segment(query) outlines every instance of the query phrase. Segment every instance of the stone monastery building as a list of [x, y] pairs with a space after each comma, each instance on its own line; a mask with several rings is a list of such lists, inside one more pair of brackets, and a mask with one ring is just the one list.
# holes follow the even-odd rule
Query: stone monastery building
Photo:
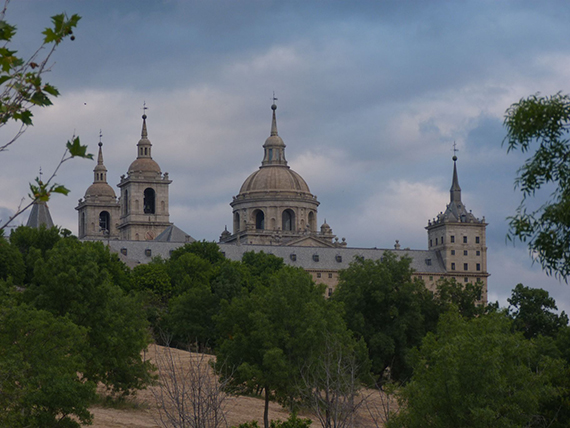
[[[484, 284], [483, 301], [487, 300], [487, 255], [485, 218], [476, 218], [462, 202], [457, 170], [457, 157], [453, 155], [453, 172], [449, 203], [445, 210], [427, 222], [428, 250], [401, 249], [397, 240], [394, 249], [349, 248], [344, 238], [340, 242], [326, 221], [318, 228], [317, 211], [319, 202], [303, 178], [289, 167], [285, 154], [285, 145], [277, 130], [276, 107], [273, 103], [271, 131], [263, 146], [263, 159], [260, 167], [247, 178], [230, 204], [233, 214], [233, 231], [223, 230], [218, 244], [226, 257], [238, 261], [246, 251], [263, 251], [280, 257], [289, 265], [301, 267], [311, 273], [316, 282], [326, 284], [330, 295], [338, 281], [338, 271], [347, 267], [357, 256], [375, 260], [382, 259], [384, 251], [393, 251], [396, 255], [410, 257], [416, 274], [432, 289], [439, 278], [449, 277], [465, 283], [480, 281]], [[118, 183], [120, 198], [107, 182], [107, 170], [104, 165], [102, 146], [100, 141], [93, 183], [78, 204], [79, 238], [85, 240], [104, 240], [129, 266], [149, 262], [155, 255], [167, 258], [174, 249], [195, 240], [171, 223], [169, 217], [169, 186], [171, 181], [167, 173], [163, 173], [151, 154], [152, 144], [148, 138], [146, 115], [143, 115], [141, 138], [136, 147], [136, 157]]]

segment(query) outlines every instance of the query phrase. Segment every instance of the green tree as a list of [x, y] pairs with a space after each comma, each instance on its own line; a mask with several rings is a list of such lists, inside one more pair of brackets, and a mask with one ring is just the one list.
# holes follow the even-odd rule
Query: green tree
[[481, 302], [483, 285], [481, 282], [460, 284], [454, 279], [445, 278], [438, 281], [436, 287], [436, 297], [438, 306], [441, 313], [447, 312], [451, 306], [455, 306], [464, 317], [471, 318], [480, 315], [485, 312], [485, 307], [482, 301]]
[[175, 261], [181, 256], [188, 253], [197, 255], [204, 260], [208, 261], [212, 264], [216, 264], [222, 262], [225, 258], [218, 245], [214, 242], [210, 242], [203, 240], [205, 241], [197, 241], [183, 246], [173, 251], [170, 257], [170, 261]]
[[75, 325], [68, 318], [58, 318], [49, 313], [26, 306], [2, 305], [0, 311], [0, 426], [8, 427], [78, 427], [91, 422], [92, 417], [87, 408], [95, 398], [95, 383], [87, 380], [81, 375], [86, 365], [81, 351], [86, 345], [86, 330]]
[[23, 258], [21, 254], [16, 247], [12, 246], [7, 240], [0, 236], [0, 280], [5, 280], [11, 277], [14, 282], [19, 285], [22, 285], [25, 275], [25, 266]]
[[333, 300], [343, 302], [346, 322], [349, 329], [353, 331], [358, 338], [362, 337], [367, 344], [374, 374], [381, 377], [389, 367], [391, 377], [396, 380], [405, 380], [411, 373], [408, 356], [411, 349], [420, 344], [427, 331], [433, 330], [437, 321], [437, 312], [432, 293], [426, 289], [422, 280], [413, 279], [409, 258], [399, 258], [391, 252], [386, 252], [380, 261], [367, 260], [359, 257], [346, 269], [340, 272], [338, 288], [333, 295]]
[[433, 427], [443, 428], [468, 427], [523, 427], [548, 426], [541, 414], [541, 403], [557, 396], [558, 391], [551, 381], [564, 373], [563, 361], [541, 356], [535, 343], [524, 338], [522, 333], [513, 333], [510, 320], [502, 313], [493, 313], [469, 320], [461, 317], [457, 311], [451, 311], [441, 317], [436, 334], [430, 333], [425, 337], [415, 359], [413, 379], [401, 390], [401, 413], [388, 422], [388, 427], [424, 428]]
[[264, 282], [259, 284], [249, 293], [242, 293], [230, 302], [223, 301], [220, 313], [216, 318], [219, 334], [216, 352], [218, 367], [224, 377], [228, 377], [238, 393], [258, 393], [263, 391], [265, 400], [264, 425], [269, 428], [269, 400], [275, 400], [292, 406], [299, 393], [301, 367], [308, 361], [318, 357], [323, 338], [322, 332], [342, 330], [344, 326], [337, 305], [324, 299], [322, 288], [315, 286], [309, 274], [302, 270], [290, 267], [282, 267]]
[[122, 269], [116, 267], [114, 263], [120, 263], [101, 242], [86, 242], [82, 243], [75, 239], [62, 239], [47, 253], [45, 258], [37, 261], [32, 282], [25, 291], [24, 299], [39, 309], [44, 309], [59, 317], [67, 317], [76, 324], [87, 329], [88, 346], [83, 351], [86, 359], [85, 376], [90, 380], [102, 382], [114, 392], [126, 393], [144, 386], [148, 379], [149, 363], [142, 360], [141, 353], [146, 347], [148, 343], [147, 325], [141, 303], [133, 297], [127, 294], [114, 282], [117, 275], [121, 276]]
[[557, 308], [555, 301], [546, 290], [526, 287], [522, 284], [518, 284], [512, 291], [511, 297], [506, 300], [509, 302], [509, 313], [513, 320], [513, 327], [517, 330], [523, 332], [526, 338], [534, 338], [540, 335], [552, 337], [555, 337], [562, 328], [568, 326], [568, 317], [563, 310], [559, 316], [556, 312]]
[[[524, 98], [509, 107], [505, 115], [504, 124], [508, 132], [502, 143], [507, 145], [507, 151], [520, 150], [524, 153], [536, 149], [535, 153], [519, 168], [514, 186], [522, 191], [522, 200], [514, 216], [508, 218], [510, 227], [508, 238], [528, 243], [531, 255], [537, 259], [547, 274], [553, 274], [567, 280], [570, 273], [570, 161], [570, 142], [569, 138], [570, 126], [570, 96], [559, 94], [543, 97], [538, 94]], [[536, 209], [526, 202], [535, 197], [539, 197], [540, 201]]]

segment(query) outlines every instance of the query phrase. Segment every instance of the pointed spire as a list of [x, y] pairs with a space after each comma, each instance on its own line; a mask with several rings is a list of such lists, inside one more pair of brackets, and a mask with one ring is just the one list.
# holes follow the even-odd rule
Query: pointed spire
[[277, 126], [276, 121], [276, 111], [277, 107], [275, 103], [273, 105], [272, 103], [271, 109], [273, 110], [272, 117], [271, 134], [269, 135], [274, 136], [278, 136]]
[[453, 174], [452, 185], [450, 189], [450, 201], [453, 203], [461, 203], [461, 189], [459, 185], [458, 178], [456, 163], [458, 157], [454, 155], [452, 159], [453, 159], [454, 165]]
[[100, 129], [99, 140], [99, 144], [98, 142], [99, 150], [98, 155], [97, 164], [94, 169], [94, 183], [101, 182], [106, 183], [106, 176], [107, 170], [103, 163], [102, 142], [102, 133]]
[[143, 122], [141, 134], [141, 139], [148, 139], [148, 135], [146, 122], [146, 118], [147, 118], [146, 114], [143, 114], [142, 116]]
[[151, 149], [152, 145], [148, 138], [148, 135], [146, 121], [147, 118], [146, 111], [147, 108], [144, 102], [143, 107], [144, 112], [142, 116], [143, 121], [141, 133], [141, 138], [137, 145], [137, 158], [152, 158], [151, 153]]
[[282, 139], [278, 135], [276, 119], [276, 111], [277, 107], [275, 103], [277, 99], [274, 94], [273, 99], [273, 104], [271, 105], [272, 113], [272, 120], [270, 137], [267, 138], [263, 146], [264, 148], [264, 158], [262, 162], [262, 167], [265, 166], [274, 165], [287, 166], [287, 162], [285, 158], [285, 152], [284, 154], [285, 145]]

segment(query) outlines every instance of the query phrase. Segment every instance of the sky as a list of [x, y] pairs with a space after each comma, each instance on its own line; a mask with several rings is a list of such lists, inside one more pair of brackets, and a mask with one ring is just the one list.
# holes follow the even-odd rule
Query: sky
[[[269, 136], [273, 93], [278, 100], [277, 121], [290, 167], [303, 177], [320, 202], [317, 222], [327, 222], [339, 238], [345, 237], [349, 246], [391, 248], [398, 239], [403, 248], [427, 249], [427, 221], [446, 209], [451, 184], [453, 144], [457, 143], [457, 164], [464, 205], [487, 222], [489, 299], [505, 305], [515, 284], [544, 288], [555, 298], [560, 309], [570, 312], [570, 285], [548, 276], [530, 258], [525, 244], [507, 242], [507, 217], [514, 213], [522, 195], [513, 187], [517, 170], [528, 155], [505, 151], [504, 111], [514, 102], [538, 92], [545, 95], [570, 92], [570, 4], [565, 1], [504, 0], [414, 1], [132, 0], [64, 1], [12, 0], [5, 19], [19, 28], [12, 47], [26, 58], [41, 44], [41, 32], [50, 22], [50, 16], [63, 12], [82, 15], [74, 39], [59, 46], [46, 79], [62, 92], [51, 107], [34, 111], [34, 125], [0, 156], [0, 219], [5, 220], [28, 194], [28, 184], [41, 171], [50, 175], [63, 153], [65, 142], [76, 133], [95, 155], [100, 131], [108, 180], [118, 194], [116, 185], [136, 156], [136, 145], [140, 137], [144, 102], [147, 107], [147, 122], [154, 158], [173, 181], [170, 187], [170, 220], [197, 240], [217, 241], [225, 226], [232, 227], [231, 201], [245, 179], [261, 165], [263, 141]], [[64, 164], [55, 180], [71, 189], [69, 196], [55, 195], [48, 204], [55, 223], [77, 234], [77, 203], [93, 180], [94, 161], [75, 159]], [[3, 141], [15, 130], [9, 126], [0, 130]], [[27, 221], [25, 213], [16, 224]]]

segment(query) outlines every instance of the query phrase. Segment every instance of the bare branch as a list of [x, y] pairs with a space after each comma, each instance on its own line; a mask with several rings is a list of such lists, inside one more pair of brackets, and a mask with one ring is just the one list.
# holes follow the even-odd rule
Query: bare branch
[[220, 381], [214, 373], [212, 366], [214, 357], [205, 354], [174, 350], [168, 347], [163, 347], [157, 354], [155, 362], [160, 378], [159, 388], [152, 390], [160, 413], [156, 422], [165, 428], [215, 428], [227, 426], [226, 417], [226, 407], [228, 396], [224, 391], [228, 382]]

